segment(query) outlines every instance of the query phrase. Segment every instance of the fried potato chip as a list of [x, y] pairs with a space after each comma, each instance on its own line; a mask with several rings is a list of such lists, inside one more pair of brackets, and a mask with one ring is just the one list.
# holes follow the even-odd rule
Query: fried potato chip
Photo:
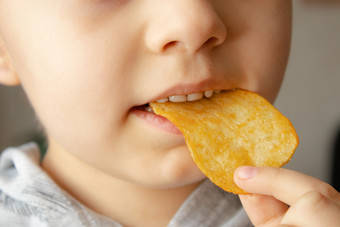
[[241, 90], [234, 90], [215, 94], [210, 98], [204, 98], [198, 101], [177, 103], [170, 102], [162, 103], [150, 103], [155, 113], [165, 117], [175, 124], [183, 134], [189, 150], [194, 161], [201, 171], [214, 183], [226, 191], [238, 194], [245, 194], [246, 192], [241, 189], [234, 183], [233, 176], [234, 172], [239, 166], [246, 165], [262, 167], [263, 166], [280, 167], [287, 163], [291, 158], [298, 144], [298, 138], [294, 128], [290, 121], [261, 96], [253, 92]]

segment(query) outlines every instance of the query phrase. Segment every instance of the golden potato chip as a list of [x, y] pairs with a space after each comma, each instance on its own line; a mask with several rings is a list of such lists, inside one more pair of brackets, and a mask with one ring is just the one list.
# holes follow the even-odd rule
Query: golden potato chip
[[170, 102], [162, 103], [150, 103], [155, 113], [163, 116], [167, 118], [176, 125], [183, 134], [189, 150], [194, 161], [202, 172], [213, 182], [224, 190], [237, 194], [243, 194], [247, 193], [235, 185], [233, 178], [234, 171], [241, 165], [280, 167], [287, 163], [291, 158], [298, 144], [298, 137], [290, 121], [261, 96], [253, 92], [241, 90], [234, 90], [215, 94], [210, 98], [204, 98], [198, 101], [177, 103]]

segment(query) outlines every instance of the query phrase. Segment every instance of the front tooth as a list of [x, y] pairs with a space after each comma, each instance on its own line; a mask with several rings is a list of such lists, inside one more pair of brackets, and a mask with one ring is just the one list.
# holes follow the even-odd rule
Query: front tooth
[[176, 95], [172, 96], [169, 96], [169, 101], [174, 102], [185, 102], [187, 100], [187, 96], [185, 95]]
[[203, 97], [203, 93], [201, 92], [197, 93], [195, 93], [189, 94], [187, 96], [187, 101], [195, 101], [201, 99]]
[[168, 101], [168, 98], [166, 97], [167, 98], [163, 98], [156, 101], [158, 103], [164, 103]]
[[207, 90], [209, 91], [205, 91], [204, 94], [205, 97], [210, 98], [213, 94], [213, 90]]

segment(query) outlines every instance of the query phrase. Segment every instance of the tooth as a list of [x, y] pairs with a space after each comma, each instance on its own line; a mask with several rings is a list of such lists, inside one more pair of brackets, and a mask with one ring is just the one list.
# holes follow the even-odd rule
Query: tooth
[[149, 106], [145, 108], [145, 111], [152, 113], [154, 113], [153, 109]]
[[187, 96], [187, 101], [195, 101], [201, 99], [203, 97], [203, 93], [201, 92], [197, 93], [195, 93], [189, 94]]
[[204, 94], [205, 97], [210, 98], [213, 94], [213, 90], [207, 90], [209, 91], [205, 91]]
[[168, 101], [169, 101], [167, 97], [165, 98], [163, 98], [156, 101], [158, 103], [164, 103]]
[[169, 96], [169, 101], [174, 102], [185, 102], [187, 100], [187, 96], [185, 95], [176, 95], [172, 96]]
[[221, 92], [221, 90], [214, 90], [214, 94], [215, 93], [217, 94]]

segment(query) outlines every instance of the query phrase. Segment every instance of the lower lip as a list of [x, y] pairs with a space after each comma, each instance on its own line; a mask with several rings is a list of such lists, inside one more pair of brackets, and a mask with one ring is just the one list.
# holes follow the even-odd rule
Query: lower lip
[[138, 117], [146, 121], [146, 122], [154, 127], [158, 128], [172, 134], [181, 135], [183, 134], [180, 131], [174, 124], [164, 117], [157, 115], [154, 113], [149, 112], [137, 109], [132, 109], [131, 112], [132, 113], [136, 115]]

